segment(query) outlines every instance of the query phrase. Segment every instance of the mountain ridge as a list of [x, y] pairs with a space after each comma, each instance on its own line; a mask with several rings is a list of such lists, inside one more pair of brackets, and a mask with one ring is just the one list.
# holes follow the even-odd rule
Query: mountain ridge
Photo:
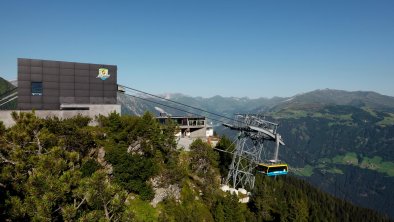
[[[187, 96], [179, 93], [171, 94], [170, 98], [171, 100], [211, 112], [216, 112], [231, 116], [236, 113], [258, 113], [271, 111], [276, 112], [285, 109], [313, 109], [320, 108], [331, 105], [347, 105], [360, 108], [365, 107], [371, 108], [380, 111], [385, 111], [394, 112], [394, 97], [380, 94], [372, 91], [351, 91], [328, 89], [319, 89], [313, 91], [297, 94], [291, 97], [277, 97], [267, 98], [263, 97], [252, 99], [245, 97], [225, 97], [218, 95], [208, 98]], [[121, 97], [120, 102], [125, 108], [123, 109], [126, 113], [139, 115], [143, 114], [134, 112], [126, 102], [121, 102], [128, 96], [124, 94], [119, 96]], [[170, 106], [180, 107], [167, 101], [161, 101], [157, 98], [145, 97], [145, 99], [166, 104]], [[140, 104], [146, 104], [148, 103], [137, 98], [134, 102], [134, 106], [141, 106]], [[153, 108], [147, 105], [147, 110], [156, 113]], [[175, 114], [180, 112], [174, 111]]]
[[302, 105], [311, 104], [315, 104], [321, 107], [329, 105], [348, 105], [357, 107], [361, 107], [365, 106], [382, 111], [394, 111], [394, 97], [384, 95], [371, 91], [348, 91], [342, 90], [324, 89], [321, 90], [316, 90], [291, 97], [291, 100], [285, 102], [273, 107], [273, 110], [277, 111], [281, 109], [290, 108], [302, 108]]

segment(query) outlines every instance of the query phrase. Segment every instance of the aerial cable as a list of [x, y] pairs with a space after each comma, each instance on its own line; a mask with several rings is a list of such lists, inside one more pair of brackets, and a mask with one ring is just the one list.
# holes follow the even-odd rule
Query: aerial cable
[[0, 95], [1, 100], [2, 98], [3, 97], [4, 97], [9, 94], [12, 94], [10, 93], [17, 90], [17, 88], [13, 88], [13, 89], [7, 91], [1, 94]]
[[214, 147], [213, 149], [217, 150], [218, 151], [227, 153], [232, 154], [234, 153], [234, 151], [232, 152], [225, 150]]
[[[200, 114], [195, 113], [179, 108], [168, 105], [154, 101], [137, 96], [125, 93], [125, 95], [129, 96], [142, 100], [159, 105], [176, 110], [184, 112], [190, 114], [198, 116], [200, 116]], [[225, 123], [224, 121], [212, 118], [208, 118], [210, 119], [218, 122]]]
[[170, 102], [190, 108], [197, 110], [213, 115], [227, 119], [232, 121], [236, 121], [235, 119], [219, 114], [208, 111], [197, 107], [192, 106], [179, 102], [175, 101], [159, 96], [133, 88], [121, 85], [118, 85], [125, 88], [131, 90], [148, 95], [156, 98], [164, 100]]
[[[234, 154], [234, 153], [236, 149], [236, 139], [232, 140], [232, 141], [228, 148], [229, 148], [233, 147], [232, 151], [229, 151], [230, 149], [225, 150], [214, 147], [213, 149], [217, 150], [218, 151], [225, 152], [230, 154]], [[240, 136], [239, 135], [239, 134], [235, 136], [236, 137]]]

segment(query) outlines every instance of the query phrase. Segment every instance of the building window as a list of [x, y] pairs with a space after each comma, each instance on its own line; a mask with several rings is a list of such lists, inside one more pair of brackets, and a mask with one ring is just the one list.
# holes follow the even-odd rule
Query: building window
[[33, 96], [41, 96], [42, 94], [43, 89], [42, 84], [42, 82], [32, 82], [31, 85], [31, 92]]

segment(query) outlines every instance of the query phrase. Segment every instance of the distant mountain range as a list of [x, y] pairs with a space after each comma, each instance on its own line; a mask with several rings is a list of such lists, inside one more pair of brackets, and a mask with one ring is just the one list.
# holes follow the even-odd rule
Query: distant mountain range
[[[161, 95], [161, 96], [168, 99], [195, 107], [212, 112], [216, 112], [222, 115], [226, 115], [231, 117], [234, 113], [243, 112], [265, 111], [282, 100], [284, 99], [279, 97], [270, 99], [264, 98], [255, 99], [243, 98], [227, 97], [215, 96], [210, 98], [192, 97], [181, 94]], [[144, 111], [148, 110], [156, 113], [154, 107], [161, 106], [155, 103], [162, 103], [168, 105], [160, 107], [169, 113], [175, 115], [183, 115], [185, 113], [176, 109], [172, 109], [167, 106], [174, 107], [180, 109], [186, 109], [191, 112], [199, 112], [192, 109], [188, 109], [182, 106], [155, 98], [145, 97], [143, 98], [154, 102], [148, 102], [145, 100], [138, 99], [124, 94], [118, 94], [118, 99], [124, 108], [123, 110], [127, 113], [140, 115], [142, 110], [136, 110], [135, 107], [145, 107]], [[136, 95], [139, 97], [143, 97], [145, 95]]]
[[[394, 112], [394, 97], [386, 96], [374, 92], [360, 91], [355, 91], [351, 92], [342, 90], [323, 89], [296, 95], [292, 97], [282, 97], [264, 98], [250, 99], [246, 97], [239, 98], [235, 97], [229, 97], [215, 96], [210, 98], [194, 97], [188, 96], [181, 94], [166, 94], [161, 96], [168, 99], [208, 111], [217, 113], [231, 117], [236, 113], [251, 113], [276, 112], [285, 109], [308, 109], [315, 110], [330, 105], [347, 105], [357, 107], [367, 107], [375, 110], [382, 111]], [[123, 107], [123, 111], [126, 113], [141, 115], [146, 110], [157, 112], [154, 108], [160, 105], [146, 101], [147, 100], [164, 104], [173, 107], [185, 109], [185, 108], [156, 98], [152, 98], [141, 95], [136, 95], [139, 97], [145, 97], [145, 101], [124, 94], [119, 94], [119, 100]], [[177, 114], [183, 112], [166, 107], [161, 107], [171, 113]]]

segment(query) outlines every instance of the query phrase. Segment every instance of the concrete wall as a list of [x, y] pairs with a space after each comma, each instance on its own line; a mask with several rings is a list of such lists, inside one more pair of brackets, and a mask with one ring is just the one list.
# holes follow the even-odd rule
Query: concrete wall
[[[112, 112], [116, 112], [120, 114], [121, 110], [121, 105], [104, 104], [96, 105], [88, 104], [84, 104], [86, 105], [81, 104], [81, 107], [88, 107], [90, 110], [36, 110], [35, 115], [41, 118], [46, 118], [52, 116], [56, 116], [60, 118], [65, 119], [70, 118], [79, 114], [93, 118], [91, 125], [98, 124], [94, 121], [94, 117], [100, 114], [106, 116]], [[2, 121], [6, 127], [12, 127], [15, 123], [12, 118], [10, 114], [14, 111], [18, 112], [32, 112], [30, 111], [8, 110], [6, 111], [0, 111], [0, 121]]]
[[206, 128], [204, 127], [205, 128], [197, 129], [191, 129], [190, 138], [206, 138]]
[[[60, 110], [60, 104], [117, 104], [116, 94], [117, 90], [117, 66], [112, 65], [94, 64], [67, 62], [45, 60], [29, 59], [24, 59], [18, 58], [18, 109], [23, 110]], [[42, 95], [32, 95], [32, 82], [42, 82], [43, 88]], [[99, 68], [107, 68], [109, 72], [110, 77], [104, 80], [97, 78]]]

